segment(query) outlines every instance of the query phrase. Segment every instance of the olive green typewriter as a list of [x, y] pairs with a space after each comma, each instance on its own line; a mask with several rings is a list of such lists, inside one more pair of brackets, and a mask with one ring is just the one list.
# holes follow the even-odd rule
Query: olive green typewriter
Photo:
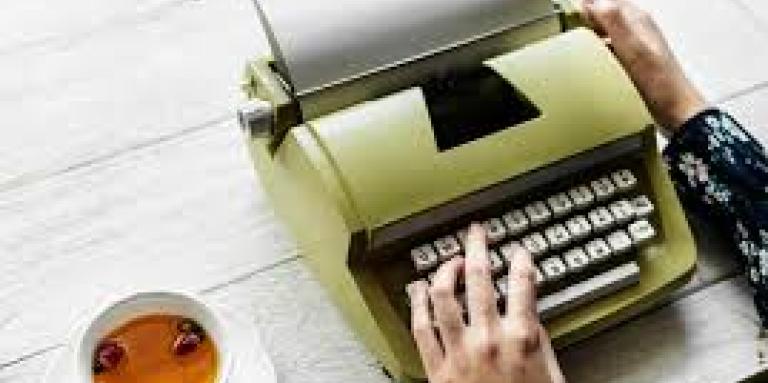
[[[510, 244], [521, 244], [534, 256], [537, 267], [538, 309], [557, 347], [569, 345], [648, 308], [687, 281], [695, 266], [695, 248], [687, 223], [657, 148], [652, 119], [632, 83], [604, 41], [581, 23], [577, 4], [564, 0], [341, 0], [332, 1], [259, 0], [256, 7], [272, 48], [272, 56], [248, 63], [243, 87], [249, 100], [238, 111], [259, 176], [278, 213], [298, 240], [306, 261], [360, 337], [394, 380], [407, 382], [425, 379], [409, 328], [409, 309], [404, 288], [415, 279], [428, 280], [441, 263], [461, 254], [469, 223], [482, 222], [492, 246], [489, 255], [497, 285], [503, 287]], [[506, 291], [499, 287], [500, 306]]]

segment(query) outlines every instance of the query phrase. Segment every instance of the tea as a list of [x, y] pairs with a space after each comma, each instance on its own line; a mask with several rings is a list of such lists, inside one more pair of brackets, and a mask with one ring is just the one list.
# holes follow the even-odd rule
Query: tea
[[218, 366], [218, 354], [212, 340], [198, 324], [186, 318], [172, 315], [148, 315], [133, 320], [114, 330], [100, 342], [94, 354], [93, 363], [94, 383], [215, 383]]

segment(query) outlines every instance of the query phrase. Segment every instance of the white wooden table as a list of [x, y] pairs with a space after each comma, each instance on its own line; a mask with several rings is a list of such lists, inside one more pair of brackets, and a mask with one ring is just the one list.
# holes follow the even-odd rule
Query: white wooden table
[[[238, 85], [244, 60], [264, 54], [268, 49], [249, 0], [1, 0], [0, 5], [0, 311], [0, 382], [38, 382], [48, 362], [60, 351], [69, 328], [90, 307], [118, 291], [167, 287], [191, 289], [248, 314], [258, 325], [283, 382], [386, 382], [372, 358], [367, 354], [299, 260], [295, 244], [274, 217], [249, 161], [232, 112], [240, 100]], [[702, 231], [700, 269], [693, 282], [669, 304], [561, 353], [563, 366], [572, 382], [729, 382], [764, 368], [761, 356], [768, 344], [758, 338], [757, 318], [728, 251]], [[763, 0], [639, 0], [656, 14], [691, 74], [712, 100], [730, 109], [754, 128], [768, 125], [768, 7]]]

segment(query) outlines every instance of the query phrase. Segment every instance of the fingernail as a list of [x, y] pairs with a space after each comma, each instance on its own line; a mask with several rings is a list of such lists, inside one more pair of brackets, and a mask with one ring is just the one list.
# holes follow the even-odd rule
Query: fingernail
[[416, 285], [420, 282], [417, 281], [415, 282], [409, 283], [406, 287], [406, 292], [410, 299], [411, 298], [412, 299], [418, 286]]
[[513, 260], [516, 265], [525, 264], [529, 263], [528, 259], [530, 259], [530, 255], [527, 250], [523, 247], [516, 244], [512, 246], [512, 250], [514, 259]]

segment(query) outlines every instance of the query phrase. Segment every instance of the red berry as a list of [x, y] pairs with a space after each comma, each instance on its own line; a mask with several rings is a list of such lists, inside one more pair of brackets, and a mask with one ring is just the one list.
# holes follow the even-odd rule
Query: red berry
[[111, 370], [117, 367], [125, 354], [125, 350], [123, 346], [117, 342], [112, 340], [107, 340], [101, 342], [97, 347], [95, 353], [93, 366], [94, 372], [98, 373]]
[[174, 354], [178, 356], [182, 356], [187, 355], [195, 351], [202, 342], [201, 336], [195, 333], [183, 333], [178, 335], [174, 342], [173, 346], [173, 350]]
[[203, 328], [196, 322], [190, 319], [182, 319], [177, 326], [177, 330], [182, 333], [193, 333], [199, 335], [203, 340], [205, 337], [205, 332]]

